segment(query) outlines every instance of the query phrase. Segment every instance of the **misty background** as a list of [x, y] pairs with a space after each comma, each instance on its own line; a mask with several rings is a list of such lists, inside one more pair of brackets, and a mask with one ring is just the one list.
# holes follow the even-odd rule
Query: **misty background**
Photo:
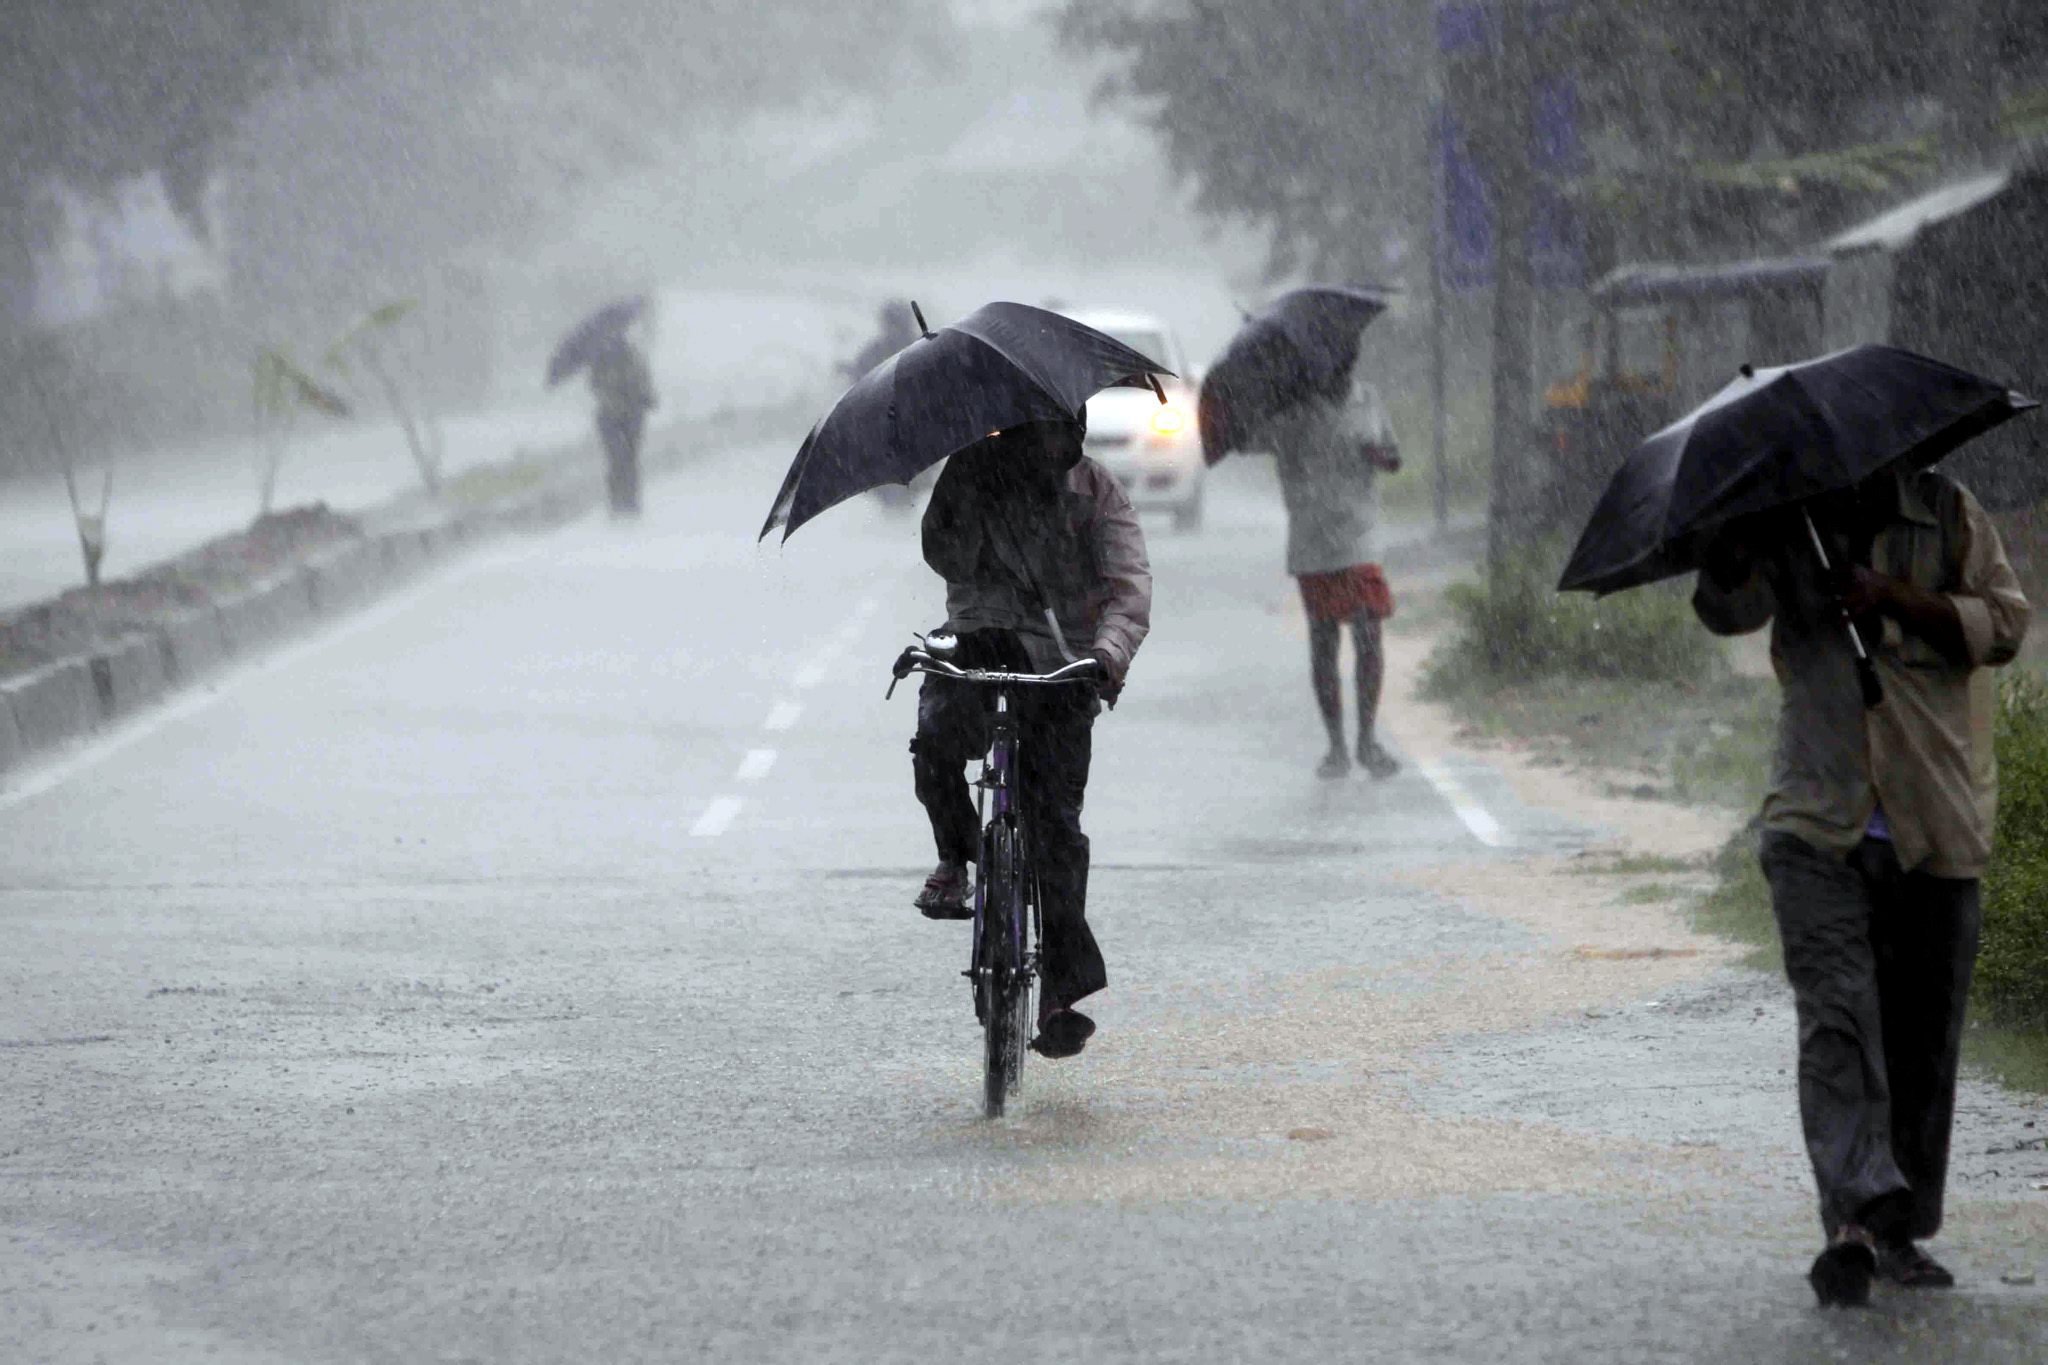
[[1431, 457], [1396, 482], [1396, 497], [1444, 469], [1440, 497], [1523, 504], [1546, 389], [1584, 365], [1587, 290], [1626, 261], [1720, 261], [1797, 250], [2040, 137], [2048, 122], [2048, 8], [2022, 0], [1890, 0], [1863, 6], [1726, 0], [1488, 6], [1423, 0], [878, 0], [872, 4], [505, 0], [16, 0], [0, 69], [0, 568], [23, 593], [58, 586], [69, 524], [58, 472], [116, 467], [110, 569], [245, 520], [267, 439], [251, 366], [284, 356], [352, 402], [350, 419], [293, 421], [275, 500], [370, 501], [405, 483], [408, 466], [393, 406], [357, 365], [326, 363], [339, 338], [358, 337], [397, 375], [442, 472], [583, 436], [587, 395], [541, 388], [542, 361], [561, 331], [608, 298], [646, 290], [656, 299], [650, 355], [666, 421], [759, 408], [786, 412], [794, 436], [829, 400], [885, 301], [916, 297], [936, 323], [992, 298], [1155, 313], [1177, 329], [1197, 366], [1218, 350], [1241, 316], [1287, 282], [1327, 280], [1388, 286], [1398, 307], [1368, 333], [1367, 355], [1408, 449]]

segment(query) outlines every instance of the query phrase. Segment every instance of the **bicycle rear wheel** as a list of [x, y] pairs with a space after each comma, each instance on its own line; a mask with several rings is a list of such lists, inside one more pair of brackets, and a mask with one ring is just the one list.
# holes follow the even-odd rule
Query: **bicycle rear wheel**
[[1002, 1116], [1006, 1100], [1019, 1083], [1031, 1025], [1031, 982], [1024, 953], [1026, 904], [1016, 829], [1008, 820], [999, 819], [990, 826], [980, 867], [982, 877], [981, 970], [984, 1034], [984, 1107], [986, 1118]]

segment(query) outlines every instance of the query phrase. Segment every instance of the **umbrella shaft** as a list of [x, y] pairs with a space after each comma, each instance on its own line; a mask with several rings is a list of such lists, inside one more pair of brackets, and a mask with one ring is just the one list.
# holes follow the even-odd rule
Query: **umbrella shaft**
[[[1824, 573], [1832, 576], [1834, 568], [1809, 512], [1802, 508], [1802, 517], [1817, 557]], [[1848, 614], [1847, 608], [1842, 607], [1842, 616], [1855, 654], [1860, 663], [1869, 663], [1869, 655], [1860, 631]]]

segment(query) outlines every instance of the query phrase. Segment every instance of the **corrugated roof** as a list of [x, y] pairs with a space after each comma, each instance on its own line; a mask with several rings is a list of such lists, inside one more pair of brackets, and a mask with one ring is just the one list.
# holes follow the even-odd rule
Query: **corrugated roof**
[[1826, 249], [1835, 255], [1875, 249], [1896, 250], [1904, 248], [1926, 227], [1954, 217], [1983, 204], [2009, 187], [2012, 179], [2010, 171], [1998, 170], [1948, 184], [1900, 204], [1834, 237], [1826, 243]]
[[1753, 259], [1717, 265], [1692, 266], [1661, 263], [1631, 264], [1616, 268], [1594, 286], [1593, 297], [1607, 303], [1653, 302], [1671, 298], [1733, 297], [1762, 289], [1819, 285], [1829, 265], [1828, 259], [1816, 255]]

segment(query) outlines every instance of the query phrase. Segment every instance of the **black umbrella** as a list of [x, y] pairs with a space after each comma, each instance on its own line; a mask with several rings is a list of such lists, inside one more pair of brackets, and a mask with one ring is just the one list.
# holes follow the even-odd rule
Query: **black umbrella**
[[1897, 347], [1862, 345], [1792, 365], [1744, 372], [1693, 412], [1646, 439], [1616, 473], [1592, 514], [1558, 586], [1603, 594], [1695, 570], [1704, 541], [1729, 522], [1852, 487], [1894, 463], [1923, 468], [2036, 404], [2001, 384]]
[[[1695, 570], [1713, 533], [1745, 518], [1794, 507], [1827, 493], [1848, 489], [1889, 466], [1924, 467], [2037, 404], [2005, 386], [1906, 350], [1864, 344], [1789, 366], [1758, 370], [1744, 366], [1741, 376], [1685, 417], [1646, 439], [1616, 473], [1590, 517], [1558, 587], [1605, 594]], [[1865, 668], [1866, 699], [1876, 700], [1862, 639], [1851, 627], [1851, 640]], [[1808, 516], [1805, 537], [1830, 572], [1824, 547]]]
[[558, 344], [549, 361], [546, 378], [547, 385], [552, 388], [592, 363], [605, 347], [635, 322], [646, 310], [648, 301], [645, 296], [634, 296], [612, 302], [585, 318], [569, 331]]
[[1199, 424], [1206, 461], [1212, 464], [1255, 438], [1258, 427], [1269, 418], [1329, 388], [1343, 376], [1348, 376], [1357, 361], [1362, 329], [1388, 308], [1384, 294], [1351, 287], [1319, 286], [1290, 290], [1244, 324], [1205, 378], [1200, 395]]
[[1106, 386], [1158, 387], [1155, 375], [1172, 376], [1172, 371], [1111, 337], [1058, 314], [1016, 303], [994, 302], [905, 346], [859, 379], [811, 431], [787, 473], [760, 533], [761, 538], [780, 525], [787, 535], [823, 511], [854, 496], [889, 483], [905, 483], [938, 462], [997, 431], [1033, 421], [1080, 421], [1088, 399]]

